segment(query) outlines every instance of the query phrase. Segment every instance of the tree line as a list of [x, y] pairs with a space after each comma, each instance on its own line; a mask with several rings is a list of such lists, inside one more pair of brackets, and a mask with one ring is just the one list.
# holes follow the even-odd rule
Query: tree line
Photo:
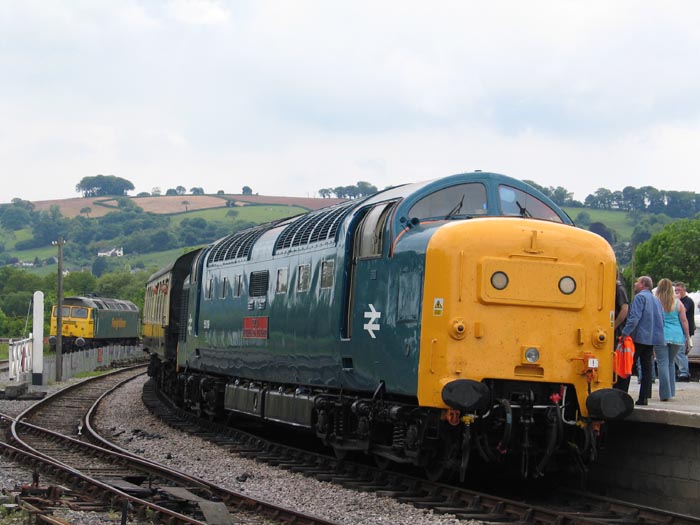
[[700, 195], [690, 191], [682, 191], [660, 190], [650, 186], [636, 188], [629, 185], [620, 191], [614, 191], [604, 188], [599, 188], [593, 193], [588, 195], [582, 203], [573, 199], [573, 193], [560, 186], [556, 187], [543, 187], [532, 181], [525, 181], [541, 191], [560, 206], [579, 207], [594, 209], [657, 214], [662, 214], [675, 219], [693, 217], [700, 212]]

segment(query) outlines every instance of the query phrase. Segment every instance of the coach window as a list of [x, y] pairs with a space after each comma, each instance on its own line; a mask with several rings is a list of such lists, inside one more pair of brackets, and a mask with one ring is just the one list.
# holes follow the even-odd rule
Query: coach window
[[302, 264], [298, 266], [297, 277], [296, 292], [307, 292], [310, 287], [310, 282], [311, 268], [310, 264]]
[[288, 286], [288, 268], [284, 267], [277, 270], [277, 274], [276, 293], [279, 294], [286, 294]]
[[334, 262], [333, 260], [323, 260], [321, 267], [321, 277], [320, 288], [325, 289], [332, 288], [333, 284]]
[[379, 204], [372, 208], [364, 217], [359, 227], [359, 233], [356, 237], [358, 245], [356, 251], [357, 258], [369, 258], [381, 256], [382, 250], [385, 225], [387, 217], [395, 202]]
[[482, 183], [468, 183], [453, 186], [439, 190], [418, 201], [409, 212], [409, 218], [428, 219], [447, 219], [455, 217], [467, 217], [477, 215], [485, 215], [487, 211], [486, 189]]
[[541, 219], [557, 222], [562, 222], [561, 217], [549, 206], [537, 198], [519, 189], [503, 185], [499, 185], [499, 197], [502, 213], [508, 216], [517, 216]]

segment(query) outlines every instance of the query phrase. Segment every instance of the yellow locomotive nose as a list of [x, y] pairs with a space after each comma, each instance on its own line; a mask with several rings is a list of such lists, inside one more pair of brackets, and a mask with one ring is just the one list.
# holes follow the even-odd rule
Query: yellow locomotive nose
[[[558, 390], [560, 385], [568, 385], [569, 398], [576, 397], [580, 416], [589, 417], [586, 399], [592, 391], [611, 389], [613, 380], [610, 314], [614, 307], [615, 257], [605, 239], [583, 230], [540, 221], [520, 220], [516, 229], [511, 223], [486, 218], [446, 225], [433, 234], [426, 253], [423, 328], [419, 369], [418, 394], [421, 403], [429, 406], [459, 408], [479, 406], [486, 392], [473, 383], [487, 383], [491, 389], [512, 390], [533, 390], [546, 402], [546, 392]], [[593, 401], [594, 414], [620, 414], [626, 412], [625, 402], [614, 394], [598, 394], [604, 401]]]

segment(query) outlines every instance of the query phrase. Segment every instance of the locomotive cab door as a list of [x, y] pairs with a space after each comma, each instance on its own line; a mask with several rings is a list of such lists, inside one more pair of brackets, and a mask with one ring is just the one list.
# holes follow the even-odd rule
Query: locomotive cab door
[[388, 217], [396, 202], [385, 202], [368, 209], [351, 235], [351, 252], [347, 258], [348, 264], [344, 308], [344, 313], [341, 337], [347, 340], [352, 339], [353, 331], [353, 316], [355, 303], [358, 293], [372, 286], [372, 281], [377, 280], [377, 268], [383, 255], [383, 248], [386, 225]]

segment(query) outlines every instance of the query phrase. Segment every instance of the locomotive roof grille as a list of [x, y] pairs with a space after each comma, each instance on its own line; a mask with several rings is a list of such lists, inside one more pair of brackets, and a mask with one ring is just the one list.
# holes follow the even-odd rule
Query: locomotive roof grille
[[267, 231], [274, 225], [266, 224], [261, 226], [235, 233], [228, 236], [221, 241], [213, 248], [207, 264], [210, 265], [213, 263], [241, 258], [248, 258], [256, 241]]
[[306, 245], [312, 243], [335, 238], [336, 233], [343, 218], [352, 206], [356, 204], [352, 200], [327, 208], [308, 213], [292, 223], [284, 229], [277, 239], [275, 246], [275, 251], [297, 246]]

